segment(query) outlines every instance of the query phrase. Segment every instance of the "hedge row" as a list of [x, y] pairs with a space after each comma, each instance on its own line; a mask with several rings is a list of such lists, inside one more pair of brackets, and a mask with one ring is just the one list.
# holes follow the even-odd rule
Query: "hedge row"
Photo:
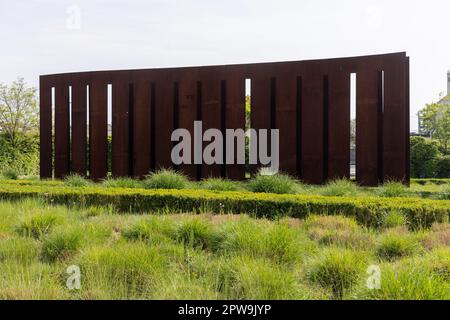
[[361, 198], [341, 197], [332, 197], [313, 195], [281, 195], [245, 192], [219, 192], [204, 190], [155, 190], [87, 187], [81, 188], [58, 186], [29, 186], [6, 184], [0, 186], [0, 199], [7, 200], [15, 200], [27, 197], [41, 198], [50, 203], [74, 206], [99, 206], [110, 205], [120, 212], [130, 212], [139, 213], [164, 211], [169, 213], [188, 212], [239, 213], [246, 213], [257, 217], [276, 218], [284, 216], [303, 218], [310, 214], [341, 214], [355, 217], [360, 223], [370, 226], [378, 226], [383, 223], [385, 215], [390, 211], [395, 210], [403, 213], [412, 228], [430, 227], [433, 222], [447, 222], [450, 214], [450, 201], [412, 198], [390, 198], [368, 197]]
[[411, 181], [412, 184], [418, 184], [422, 185], [429, 184], [434, 184], [439, 185], [446, 184], [450, 184], [450, 178], [428, 178], [414, 179], [415, 178], [411, 179]]

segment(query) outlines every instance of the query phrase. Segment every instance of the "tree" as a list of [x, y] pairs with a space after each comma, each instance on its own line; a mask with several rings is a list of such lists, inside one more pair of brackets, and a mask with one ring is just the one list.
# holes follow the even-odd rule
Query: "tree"
[[438, 160], [440, 156], [439, 150], [435, 143], [429, 140], [422, 137], [411, 137], [411, 176], [415, 178], [430, 178], [436, 176]]
[[430, 132], [432, 138], [437, 140], [439, 143], [439, 147], [441, 151], [444, 155], [448, 155], [450, 152], [450, 105], [434, 104], [427, 104], [426, 107], [419, 111], [418, 115], [422, 119], [424, 128]]
[[39, 111], [37, 99], [37, 92], [36, 88], [28, 87], [23, 78], [19, 78], [9, 86], [0, 83], [0, 133], [4, 134], [10, 142], [12, 147], [17, 147], [25, 134], [36, 132], [39, 125]]

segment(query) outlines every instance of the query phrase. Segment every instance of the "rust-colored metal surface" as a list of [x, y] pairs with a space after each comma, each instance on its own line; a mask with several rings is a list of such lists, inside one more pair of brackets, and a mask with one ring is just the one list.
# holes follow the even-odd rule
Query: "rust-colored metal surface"
[[[193, 180], [219, 176], [240, 180], [245, 178], [245, 164], [237, 163], [237, 149], [234, 145], [234, 163], [225, 164], [195, 164], [194, 159], [194, 120], [202, 121], [203, 131], [214, 128], [222, 132], [225, 139], [225, 129], [245, 129], [245, 79], [251, 79], [251, 129], [279, 129], [279, 150], [280, 170], [302, 179], [307, 183], [320, 184], [332, 179], [350, 177], [350, 74], [356, 73], [356, 180], [363, 185], [375, 185], [387, 179], [394, 179], [409, 183], [409, 59], [405, 53], [390, 54], [349, 58], [237, 65], [75, 73], [40, 76], [41, 178], [57, 177], [61, 178], [73, 171], [96, 180], [103, 179], [108, 175], [108, 157], [112, 162], [111, 171], [112, 176], [131, 176], [142, 177], [152, 170], [173, 167], [182, 171]], [[191, 163], [175, 166], [171, 160], [172, 143], [171, 138], [173, 130], [181, 127], [191, 133]], [[112, 152], [108, 154], [108, 112], [111, 118]], [[111, 107], [108, 111], [108, 84], [112, 84]], [[227, 158], [226, 145], [223, 150], [223, 161]], [[262, 165], [256, 164], [250, 168], [252, 172]], [[201, 142], [202, 151], [210, 142]], [[53, 102], [52, 87], [55, 93]]]

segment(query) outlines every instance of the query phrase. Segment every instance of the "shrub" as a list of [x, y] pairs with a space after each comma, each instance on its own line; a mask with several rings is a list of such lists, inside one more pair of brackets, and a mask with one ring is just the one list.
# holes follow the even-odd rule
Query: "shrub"
[[205, 180], [201, 183], [201, 187], [208, 190], [221, 191], [236, 191], [241, 189], [239, 182], [233, 181], [217, 178], [210, 178]]
[[430, 178], [435, 177], [437, 168], [437, 160], [440, 154], [437, 146], [432, 142], [422, 137], [412, 137], [411, 140], [411, 176], [417, 178]]
[[248, 189], [254, 192], [264, 193], [287, 194], [292, 194], [297, 192], [299, 188], [299, 185], [296, 180], [289, 176], [281, 173], [279, 173], [272, 175], [263, 175], [259, 174], [253, 179], [248, 183]]
[[42, 257], [49, 262], [53, 262], [57, 260], [61, 260], [65, 259], [69, 257], [81, 247], [82, 242], [83, 230], [79, 229], [70, 229], [68, 230], [60, 230], [57, 232], [52, 233], [45, 238], [42, 245]]
[[378, 190], [377, 194], [382, 197], [403, 197], [407, 195], [407, 188], [402, 183], [393, 181], [391, 181], [383, 184], [383, 186], [379, 187], [378, 186]]
[[320, 191], [321, 194], [327, 196], [343, 196], [348, 195], [353, 196], [358, 192], [358, 188], [352, 181], [345, 179], [338, 179], [330, 182]]
[[69, 186], [74, 187], [85, 187], [91, 184], [91, 182], [83, 177], [77, 174], [71, 174], [64, 178], [64, 183]]
[[16, 180], [17, 180], [19, 176], [16, 170], [12, 169], [7, 169], [1, 172], [1, 177], [2, 175], [5, 179]]
[[345, 292], [357, 284], [365, 265], [365, 257], [359, 253], [345, 249], [330, 248], [325, 250], [316, 258], [311, 262], [307, 268], [306, 275], [311, 282], [331, 290], [334, 297], [340, 299], [344, 296]]
[[174, 236], [176, 240], [180, 242], [186, 246], [203, 249], [216, 249], [221, 240], [219, 234], [214, 230], [212, 225], [199, 218], [191, 218], [186, 221], [182, 222], [175, 231]]
[[377, 245], [375, 250], [378, 257], [383, 260], [392, 261], [396, 259], [412, 255], [420, 250], [420, 246], [418, 242], [414, 236], [402, 232], [398, 233], [393, 231], [388, 233], [381, 237], [380, 241]]
[[106, 187], [111, 188], [139, 188], [143, 187], [142, 182], [131, 178], [110, 178], [105, 180], [104, 180], [102, 184]]
[[147, 189], [185, 189], [188, 185], [188, 181], [186, 177], [182, 174], [170, 169], [163, 169], [158, 171], [147, 176], [147, 177], [144, 181], [144, 187]]
[[24, 219], [17, 229], [19, 233], [25, 236], [30, 237], [39, 238], [44, 235], [50, 232], [50, 231], [59, 221], [59, 217], [52, 213], [44, 213], [38, 214]]
[[437, 166], [436, 175], [437, 178], [450, 178], [450, 155], [446, 156], [444, 156], [438, 159], [436, 166]]

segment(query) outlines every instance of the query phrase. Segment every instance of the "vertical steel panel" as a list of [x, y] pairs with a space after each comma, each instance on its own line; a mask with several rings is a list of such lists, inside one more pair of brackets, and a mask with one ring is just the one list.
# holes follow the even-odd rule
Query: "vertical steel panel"
[[134, 84], [134, 110], [133, 114], [134, 118], [134, 130], [133, 134], [134, 144], [133, 152], [134, 172], [134, 176], [142, 178], [149, 173], [151, 160], [150, 161], [151, 153], [151, 133], [150, 129], [151, 119], [151, 85], [149, 81], [143, 78], [138, 80]]
[[60, 79], [55, 89], [55, 178], [62, 178], [70, 173], [70, 130], [69, 123], [70, 119], [69, 106], [69, 88], [66, 79]]
[[[203, 132], [209, 129], [222, 129], [221, 89], [221, 77], [222, 73], [220, 69], [214, 68], [215, 69], [210, 69], [202, 74], [201, 80], [202, 88], [202, 109], [201, 111], [203, 128]], [[203, 164], [201, 168], [202, 170], [202, 178], [215, 177], [220, 177], [222, 172], [220, 163], [211, 165]], [[210, 142], [204, 142], [202, 147], [206, 147]], [[225, 154], [223, 154], [223, 159], [225, 162]], [[225, 133], [224, 136], [223, 134], [225, 144]]]
[[357, 182], [361, 185], [377, 185], [378, 181], [378, 115], [380, 102], [379, 91], [379, 71], [373, 67], [378, 64], [370, 62], [363, 66], [359, 65], [357, 76], [357, 83], [356, 122], [356, 174]]
[[296, 103], [297, 95], [297, 76], [293, 71], [286, 70], [276, 77], [277, 84], [276, 89], [276, 128], [279, 129], [279, 151], [280, 171], [294, 176], [298, 176], [297, 169], [297, 138], [296, 134], [297, 126], [297, 107]]
[[384, 103], [383, 124], [383, 158], [384, 180], [392, 179], [400, 181], [404, 181], [407, 177], [406, 171], [407, 147], [406, 141], [409, 134], [407, 126], [408, 117], [406, 95], [407, 90], [406, 77], [406, 67], [404, 54], [397, 54], [384, 59], [385, 73]]
[[48, 80], [41, 76], [40, 79], [40, 179], [52, 178], [53, 175], [52, 170], [52, 153], [53, 155], [52, 141], [52, 89], [48, 82]]
[[406, 88], [405, 93], [406, 97], [405, 99], [406, 103], [405, 110], [405, 119], [406, 123], [405, 130], [405, 144], [406, 148], [405, 167], [406, 172], [405, 173], [405, 183], [409, 185], [410, 181], [410, 58], [406, 56], [405, 61], [405, 68]]
[[334, 64], [329, 70], [329, 97], [328, 120], [328, 179], [331, 180], [341, 178], [350, 178], [350, 73], [343, 70], [339, 64]]
[[158, 70], [155, 77], [156, 81], [155, 86], [155, 135], [158, 137], [155, 140], [155, 169], [168, 168], [172, 168], [171, 153], [172, 148], [171, 135], [174, 127], [174, 83], [170, 71]]
[[78, 77], [72, 81], [72, 135], [71, 146], [72, 154], [71, 165], [72, 171], [83, 176], [86, 176], [87, 138], [87, 84], [83, 79]]
[[[225, 106], [225, 127], [228, 129], [245, 129], [245, 75], [239, 68], [233, 67], [229, 67], [225, 69], [225, 78], [221, 87], [225, 96], [223, 97]], [[228, 179], [241, 180], [245, 178], [245, 164], [238, 164], [236, 160], [237, 151], [235, 147], [235, 157], [234, 164], [230, 164], [226, 166], [226, 176]]]
[[[255, 72], [251, 80], [251, 128], [256, 130], [257, 132], [261, 129], [265, 129], [268, 130], [268, 138], [271, 127], [271, 77], [272, 79], [271, 69], [264, 66], [259, 66]], [[256, 174], [259, 168], [261, 167], [258, 160], [258, 164], [250, 166], [252, 174]], [[259, 160], [260, 147], [259, 149], [260, 141], [260, 135], [258, 135], [258, 158]]]
[[107, 82], [101, 77], [97, 77], [92, 80], [90, 88], [90, 106], [89, 115], [90, 119], [89, 124], [90, 140], [89, 138], [90, 146], [90, 177], [95, 180], [105, 179], [107, 172], [107, 136], [108, 132], [107, 121]]
[[323, 85], [323, 72], [318, 64], [313, 62], [309, 62], [305, 67], [305, 71], [302, 77], [302, 131], [302, 179], [307, 183], [318, 184], [323, 183], [324, 179], [323, 174], [323, 115], [324, 100]]
[[130, 135], [132, 134], [130, 126], [130, 101], [131, 93], [130, 84], [127, 78], [118, 78], [114, 79], [112, 85], [112, 175], [118, 177], [130, 176], [132, 173], [130, 169]]

